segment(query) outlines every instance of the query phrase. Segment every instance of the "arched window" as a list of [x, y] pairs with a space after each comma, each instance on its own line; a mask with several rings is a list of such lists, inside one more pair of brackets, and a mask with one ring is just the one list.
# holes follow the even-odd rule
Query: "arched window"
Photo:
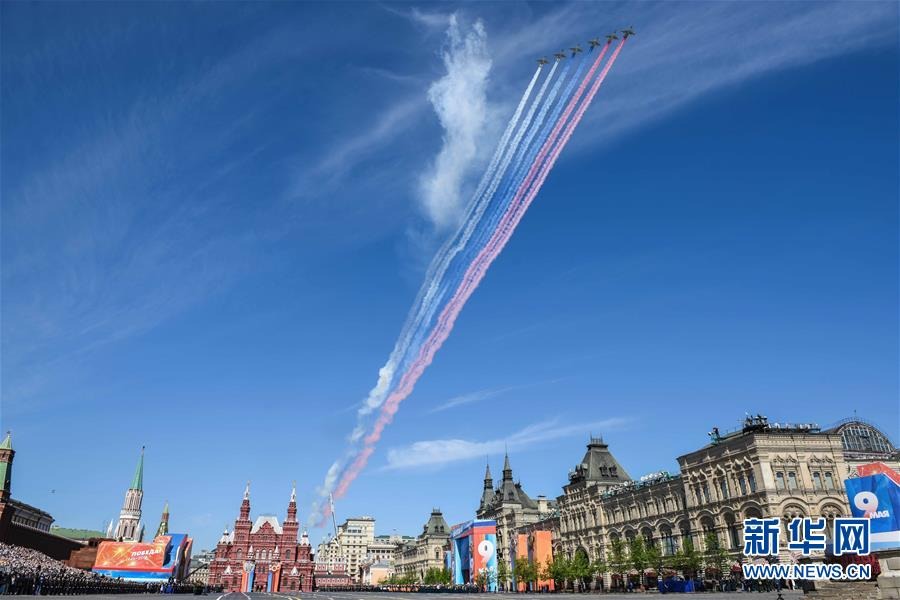
[[674, 555], [677, 550], [677, 544], [671, 528], [664, 524], [660, 529], [660, 531], [662, 542], [662, 551], [665, 556], [669, 556]]
[[725, 521], [728, 534], [728, 539], [730, 544], [730, 548], [735, 549], [740, 547], [740, 536], [739, 529], [735, 520], [734, 516], [730, 514], [726, 514]]
[[649, 546], [653, 545], [654, 541], [654, 537], [653, 532], [648, 526], [641, 530], [641, 534], [644, 540], [645, 545], [649, 547]]

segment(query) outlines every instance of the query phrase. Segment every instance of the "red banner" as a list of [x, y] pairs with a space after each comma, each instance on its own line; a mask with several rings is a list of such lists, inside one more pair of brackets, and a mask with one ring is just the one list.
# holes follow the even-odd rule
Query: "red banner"
[[170, 540], [169, 536], [162, 536], [149, 543], [103, 542], [99, 545], [94, 569], [119, 570], [162, 570], [165, 564], [166, 550]]

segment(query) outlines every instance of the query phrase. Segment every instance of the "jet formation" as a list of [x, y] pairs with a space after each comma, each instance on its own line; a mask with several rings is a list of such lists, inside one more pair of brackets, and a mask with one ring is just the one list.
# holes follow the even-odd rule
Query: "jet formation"
[[[605, 36], [608, 44], [615, 40], [620, 39], [617, 33], [622, 33], [622, 39], [626, 39], [631, 36], [636, 35], [633, 27], [629, 27], [618, 32], [613, 32]], [[593, 51], [594, 49], [602, 44], [599, 37], [588, 41], [589, 47], [589, 51]], [[573, 58], [579, 53], [583, 52], [581, 46], [577, 44], [569, 49]], [[566, 51], [563, 49], [553, 55], [557, 61], [566, 58]], [[549, 60], [545, 56], [536, 60], [540, 66], [548, 64]]]

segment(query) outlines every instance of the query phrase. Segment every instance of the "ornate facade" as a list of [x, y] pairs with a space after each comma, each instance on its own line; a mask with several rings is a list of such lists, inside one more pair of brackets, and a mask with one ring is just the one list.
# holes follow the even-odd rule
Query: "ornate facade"
[[[305, 530], [298, 541], [299, 524], [297, 520], [296, 490], [292, 489], [285, 520], [282, 525], [274, 515], [260, 515], [252, 523], [250, 517], [250, 491], [248, 482], [233, 530], [224, 532], [215, 549], [215, 556], [209, 566], [209, 585], [221, 586], [227, 591], [312, 591], [314, 567], [310, 543]], [[241, 590], [244, 573], [254, 571], [252, 589]], [[274, 574], [272, 589], [267, 589], [267, 579], [270, 572]]]
[[495, 520], [497, 525], [497, 561], [505, 561], [511, 572], [517, 530], [542, 519], [549, 515], [554, 508], [553, 504], [540, 495], [535, 501], [523, 489], [520, 482], [514, 482], [512, 468], [507, 454], [504, 458], [504, 466], [500, 485], [495, 490], [489, 464], [486, 468], [482, 495], [479, 507], [476, 513], [477, 518]]
[[369, 548], [375, 543], [375, 520], [372, 516], [350, 517], [337, 528], [337, 536], [324, 541], [319, 545], [316, 555], [317, 562], [325, 563], [331, 569], [340, 562], [346, 570], [346, 574], [356, 583], [361, 583], [361, 567], [368, 562]]
[[426, 573], [432, 568], [441, 569], [445, 567], [444, 554], [449, 546], [450, 529], [439, 508], [434, 508], [420, 535], [414, 540], [398, 546], [394, 554], [393, 562], [394, 572], [399, 575], [414, 575], [419, 582], [423, 581]]
[[[600, 440], [591, 440], [584, 460], [570, 474], [570, 482], [558, 500], [559, 521], [554, 550], [570, 556], [583, 551], [591, 560], [606, 558], [609, 545], [615, 539], [627, 540], [640, 536], [659, 547], [665, 557], [672, 555], [690, 539], [695, 549], [704, 551], [707, 533], [715, 533], [720, 545], [737, 557], [743, 544], [741, 523], [744, 518], [780, 515], [786, 527], [791, 518], [804, 516], [833, 518], [850, 514], [842, 482], [852, 471], [848, 458], [848, 437], [840, 430], [821, 431], [816, 425], [771, 425], [764, 416], [748, 417], [740, 430], [723, 436], [714, 428], [709, 445], [677, 458], [681, 474], [656, 473], [636, 481], [631, 480]], [[867, 455], [866, 461], [896, 457], [896, 451], [888, 440], [880, 455]], [[887, 440], [881, 433], [868, 426], [864, 438]], [[605, 471], [593, 466], [595, 460], [606, 467]]]

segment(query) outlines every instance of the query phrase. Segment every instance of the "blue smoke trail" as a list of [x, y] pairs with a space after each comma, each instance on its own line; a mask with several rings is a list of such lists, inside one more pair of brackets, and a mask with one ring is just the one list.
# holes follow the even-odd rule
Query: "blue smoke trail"
[[424, 311], [411, 340], [407, 345], [407, 351], [401, 363], [403, 369], [415, 357], [422, 340], [428, 331], [435, 314], [442, 305], [449, 290], [453, 289], [461, 273], [460, 269], [468, 253], [473, 232], [477, 232], [484, 219], [485, 211], [490, 205], [497, 188], [502, 181], [514, 156], [521, 154], [522, 137], [534, 127], [534, 115], [538, 108], [544, 106], [540, 114], [546, 113], [546, 106], [551, 102], [565, 74], [556, 79], [552, 94], [546, 102], [542, 100], [554, 76], [558, 63], [554, 63], [530, 107], [508, 149], [500, 167], [494, 172], [491, 183], [465, 220], [466, 225], [452, 238], [451, 247], [443, 259], [447, 265], [439, 275], [430, 279], [430, 287], [435, 291], [423, 300], [428, 300], [422, 306]]
[[[585, 60], [581, 59], [574, 75], [568, 82], [557, 103], [553, 104], [573, 62], [568, 62], [541, 111], [531, 126], [524, 143], [519, 148], [511, 171], [506, 174], [501, 192], [495, 195], [487, 215], [478, 225], [478, 234], [474, 236], [460, 260], [457, 269], [464, 271], [474, 256], [478, 254], [511, 201], [515, 193], [525, 176], [540, 148], [546, 140], [557, 118], [571, 97], [576, 85], [581, 78], [586, 64]], [[458, 271], [453, 280], [457, 280], [462, 276]], [[547, 113], [553, 108], [550, 118], [547, 120]]]
[[[585, 69], [590, 61], [582, 57], [573, 76], [569, 81], [557, 104], [553, 108], [549, 118], [545, 119], [539, 135], [534, 138], [533, 142], [527, 150], [524, 157], [516, 163], [516, 167], [505, 188], [503, 193], [498, 197], [496, 210], [492, 209], [488, 219], [482, 221], [479, 225], [482, 234], [472, 248], [473, 253], [480, 251], [490, 233], [494, 231], [502, 215], [506, 210], [516, 191], [523, 182], [537, 155], [549, 136], [559, 117], [573, 95], [576, 85], [581, 81]], [[546, 117], [546, 112], [542, 116]]]
[[[547, 114], [550, 110], [571, 68], [572, 62], [566, 62], [545, 100], [543, 99], [553, 74], [553, 68], [542, 86], [510, 147], [504, 166], [511, 165], [511, 170], [499, 170], [492, 186], [488, 189], [486, 197], [489, 208], [479, 220], [472, 222], [475, 234], [461, 240], [462, 246], [458, 251], [446, 276], [439, 282], [440, 290], [429, 307], [426, 318], [422, 322], [422, 328], [417, 331], [408, 347], [409, 351], [401, 364], [403, 372], [416, 355], [417, 351], [430, 328], [434, 317], [445, 302], [447, 294], [458, 285], [467, 265], [483, 246], [491, 231], [492, 223], [496, 224], [511, 200], [515, 190], [526, 174], [528, 165], [548, 135], [552, 124], [544, 125]], [[556, 110], [557, 117], [570, 96], [584, 68], [585, 61], [581, 59], [574, 79], [570, 80]], [[541, 136], [534, 140], [540, 130]], [[540, 111], [534, 116], [540, 106]], [[497, 193], [498, 186], [501, 191]]]
[[[432, 263], [403, 326], [399, 337], [386, 363], [379, 371], [379, 378], [375, 387], [370, 391], [359, 412], [360, 417], [370, 413], [382, 403], [393, 381], [397, 364], [408, 350], [410, 337], [422, 326], [422, 319], [426, 316], [428, 307], [433, 303], [432, 297], [437, 289], [435, 282], [442, 279], [453, 255], [451, 238], [436, 255]], [[507, 152], [510, 137], [513, 133], [543, 68], [539, 66], [535, 71], [502, 135], [486, 172], [477, 188], [465, 217], [467, 222], [476, 212], [480, 218], [485, 203], [482, 199], [485, 189], [492, 180], [502, 158]], [[356, 438], [361, 430], [357, 426], [350, 438]]]

